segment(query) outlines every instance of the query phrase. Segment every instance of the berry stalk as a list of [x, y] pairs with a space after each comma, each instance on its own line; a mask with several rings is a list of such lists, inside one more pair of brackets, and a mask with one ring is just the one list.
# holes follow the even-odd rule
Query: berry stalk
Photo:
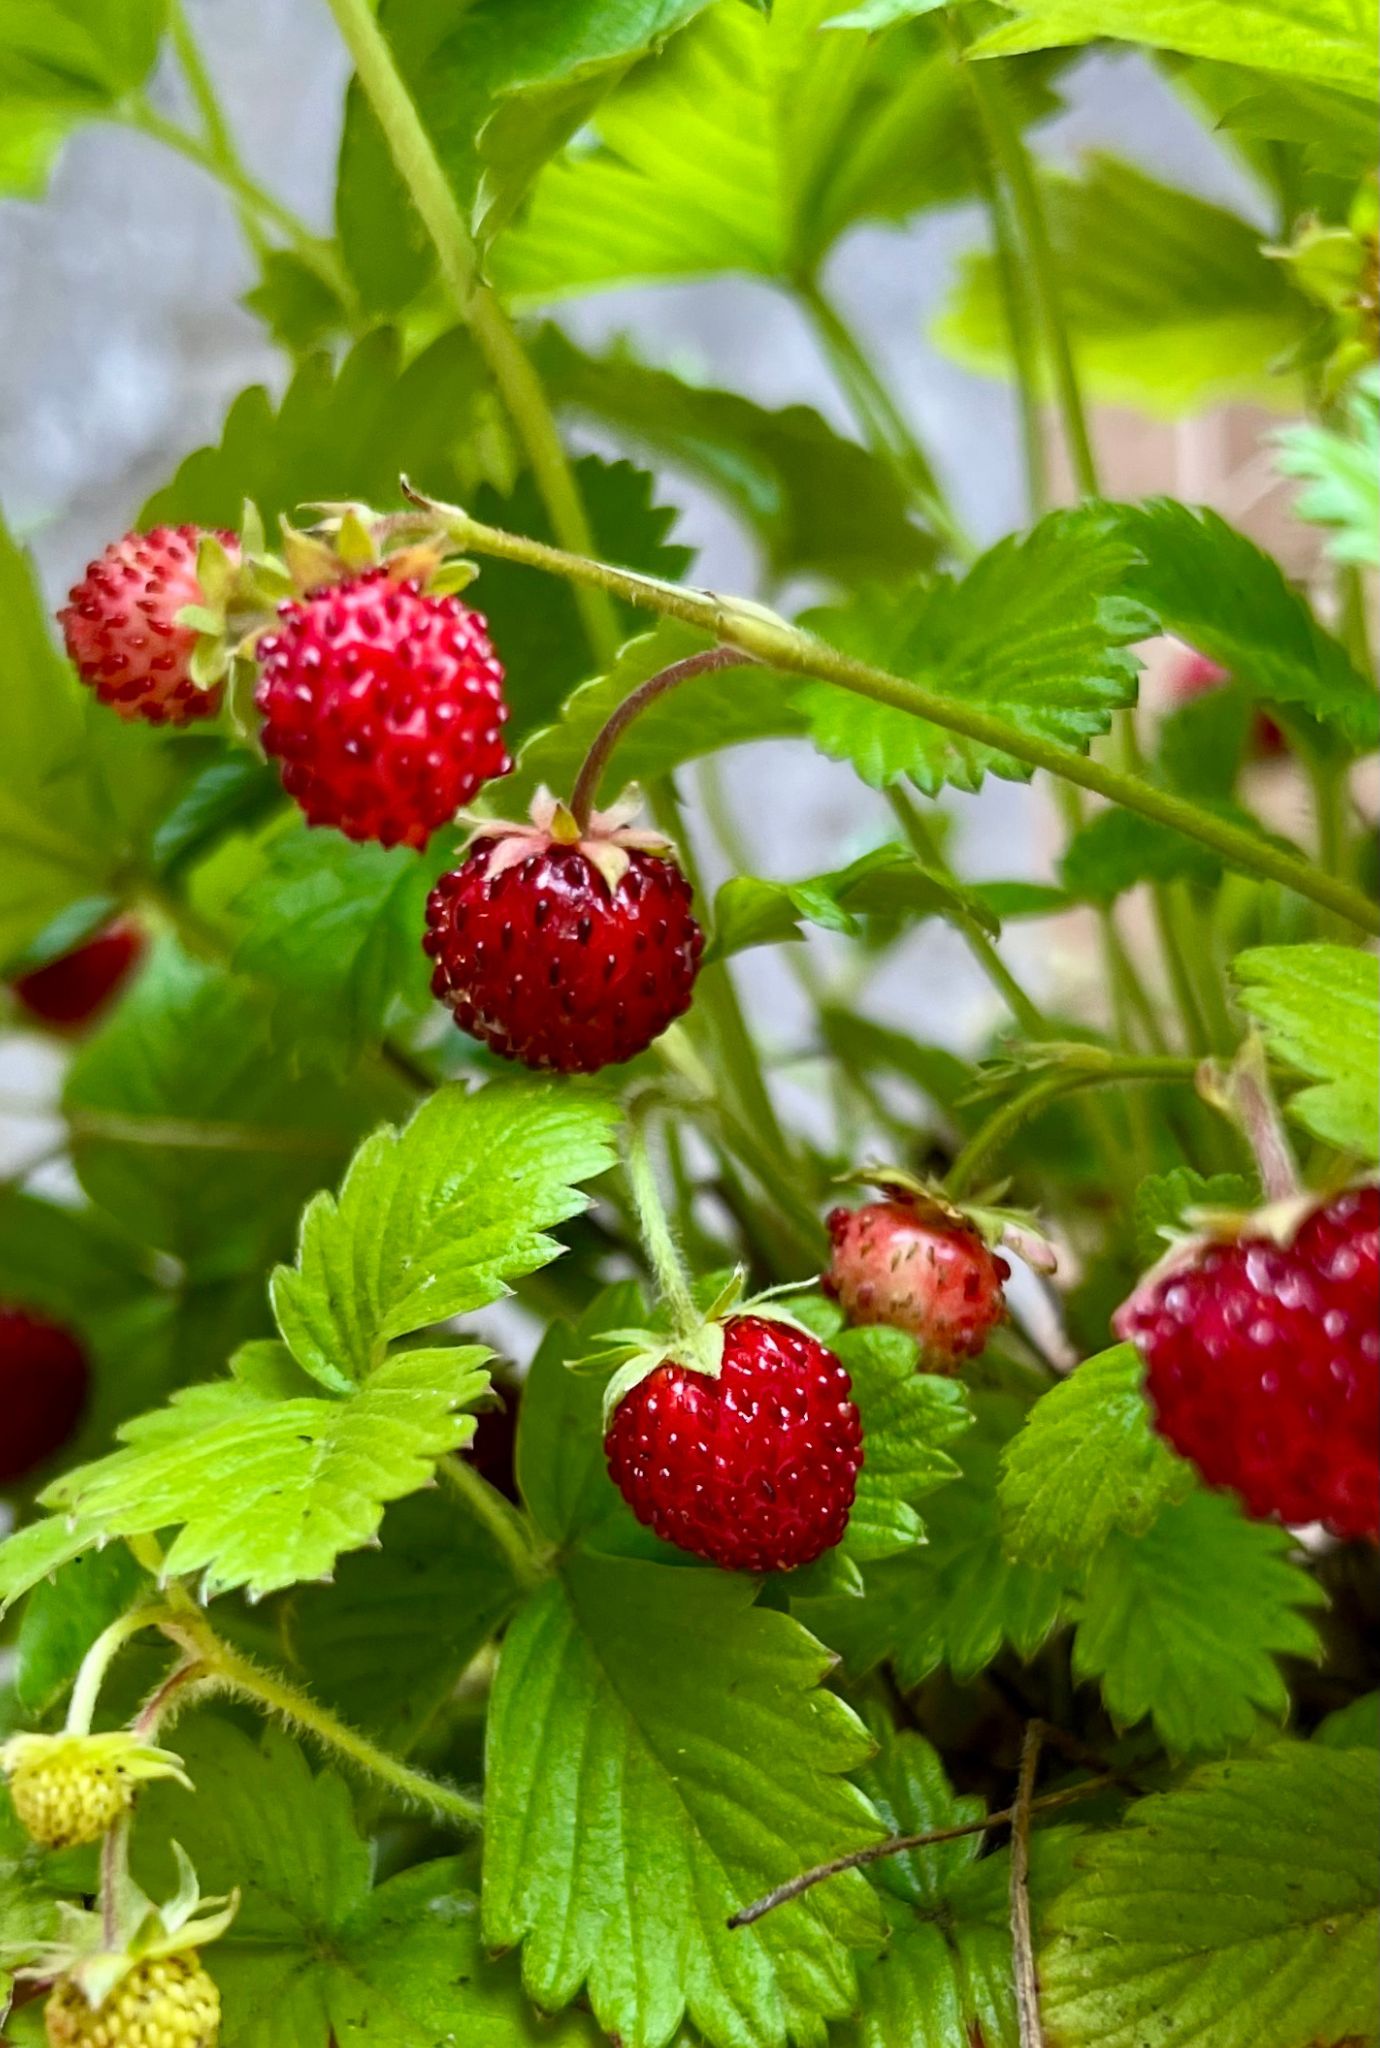
[[959, 1154], [946, 1179], [945, 1192], [956, 1200], [968, 1191], [1015, 1130], [1059, 1096], [1079, 1090], [1125, 1082], [1172, 1081], [1194, 1082], [1198, 1069], [1193, 1058], [1148, 1056], [1143, 1058], [1106, 1055], [1094, 1066], [1079, 1065], [1042, 1076], [997, 1109]]
[[646, 707], [681, 684], [704, 673], [740, 665], [755, 665], [755, 657], [729, 647], [719, 646], [686, 657], [666, 667], [633, 690], [613, 712], [593, 740], [576, 779], [568, 806], [582, 834], [588, 827], [605, 770], [618, 741]]
[[674, 617], [754, 656], [766, 666], [828, 681], [861, 696], [903, 710], [1049, 772], [1212, 848], [1235, 870], [1262, 879], [1273, 880], [1343, 917], [1359, 930], [1380, 934], [1380, 908], [1360, 890], [1327, 874], [1308, 861], [1225, 820], [1185, 798], [1108, 764], [1027, 732], [975, 704], [876, 667], [844, 653], [749, 600], [693, 590], [598, 562], [583, 555], [489, 526], [457, 508], [426, 499], [403, 485], [413, 501], [432, 513], [457, 548], [536, 568], [580, 586], [597, 588], [644, 609]]
[[650, 1156], [646, 1126], [653, 1105], [651, 1097], [643, 1096], [631, 1105], [625, 1128], [625, 1170], [637, 1213], [640, 1232], [661, 1301], [670, 1316], [675, 1336], [685, 1336], [695, 1329], [700, 1321], [681, 1256], [663, 1203]]

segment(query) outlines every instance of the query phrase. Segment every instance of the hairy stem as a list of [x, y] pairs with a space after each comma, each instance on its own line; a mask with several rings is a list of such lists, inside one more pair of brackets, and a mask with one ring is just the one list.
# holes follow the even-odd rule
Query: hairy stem
[[618, 595], [636, 606], [679, 619], [755, 656], [766, 667], [827, 680], [869, 700], [893, 706], [1049, 772], [1213, 848], [1234, 870], [1277, 882], [1334, 911], [1363, 931], [1380, 933], [1380, 909], [1357, 888], [1323, 873], [1309, 862], [1148, 781], [1015, 726], [977, 704], [867, 664], [748, 601], [695, 590], [640, 575], [486, 525], [457, 508], [442, 506], [411, 492], [460, 548], [516, 562]]
[[1104, 1063], [1068, 1067], [1044, 1074], [997, 1109], [962, 1150], [945, 1181], [946, 1192], [955, 1199], [970, 1190], [979, 1174], [1018, 1128], [1058, 1097], [1084, 1089], [1138, 1082], [1175, 1081], [1193, 1083], [1198, 1065], [1192, 1058], [1162, 1057], [1106, 1057]]
[[193, 1687], [212, 1678], [209, 1668], [200, 1657], [193, 1657], [178, 1666], [157, 1688], [143, 1706], [133, 1726], [133, 1732], [140, 1740], [151, 1742], [157, 1738], [162, 1723], [171, 1709], [178, 1709], [185, 1704], [185, 1694]]
[[1034, 1960], [1029, 1883], [1029, 1839], [1035, 1780], [1043, 1737], [1043, 1725], [1037, 1720], [1026, 1725], [1023, 1737], [1016, 1798], [1012, 1810], [1009, 1895], [1020, 2048], [1045, 2048], [1045, 2037], [1039, 2010], [1038, 1985]]
[[648, 705], [687, 681], [707, 672], [743, 665], [753, 665], [756, 658], [728, 647], [719, 646], [687, 656], [663, 669], [633, 690], [609, 717], [592, 742], [573, 787], [569, 808], [582, 833], [587, 827], [609, 759], [626, 730]]
[[89, 1734], [101, 1686], [111, 1663], [120, 1649], [135, 1636], [158, 1621], [161, 1610], [147, 1605], [141, 1605], [118, 1617], [103, 1630], [88, 1650], [79, 1668], [70, 1699], [65, 1726], [68, 1733], [82, 1735]]
[[[386, 139], [395, 164], [436, 251], [441, 273], [458, 313], [472, 333], [523, 446], [555, 534], [562, 545], [578, 553], [590, 553], [592, 537], [581, 497], [542, 387], [504, 309], [482, 277], [474, 240], [439, 158], [398, 69], [369, 0], [327, 0], [364, 91]], [[607, 666], [615, 653], [620, 635], [608, 595], [590, 586], [576, 593], [583, 624], [597, 660]]]
[[506, 1561], [517, 1584], [525, 1590], [533, 1589], [546, 1575], [533, 1540], [528, 1520], [472, 1466], [458, 1455], [449, 1455], [440, 1460], [438, 1471], [472, 1518], [486, 1531]]
[[689, 1279], [662, 1200], [650, 1154], [646, 1126], [653, 1107], [652, 1097], [642, 1096], [630, 1106], [625, 1128], [625, 1167], [638, 1218], [641, 1237], [655, 1280], [658, 1294], [677, 1335], [689, 1334], [700, 1321], [693, 1299]]

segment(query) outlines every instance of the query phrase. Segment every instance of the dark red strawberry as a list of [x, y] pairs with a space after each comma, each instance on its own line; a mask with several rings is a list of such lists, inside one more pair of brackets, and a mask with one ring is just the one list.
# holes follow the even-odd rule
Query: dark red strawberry
[[0, 1485], [10, 1485], [25, 1478], [59, 1451], [72, 1435], [85, 1406], [90, 1372], [83, 1348], [68, 1331], [37, 1314], [12, 1306], [0, 1306]]
[[425, 946], [435, 963], [432, 991], [451, 1008], [458, 1026], [502, 1056], [534, 1068], [589, 1073], [639, 1054], [689, 1007], [704, 942], [692, 913], [690, 885], [655, 835], [628, 829], [626, 807], [593, 816], [582, 833], [565, 809], [542, 791], [534, 804], [531, 826], [496, 825], [476, 838], [462, 867], [440, 878], [428, 901]]
[[501, 734], [509, 712], [502, 696], [503, 670], [487, 636], [485, 620], [454, 597], [427, 594], [415, 580], [397, 581], [381, 566], [280, 606], [280, 627], [257, 642], [262, 672], [255, 699], [266, 720], [260, 736], [266, 752], [282, 761], [281, 779], [312, 825], [334, 826], [353, 839], [421, 847], [483, 784], [511, 767]]
[[901, 1198], [869, 1203], [855, 1210], [838, 1207], [826, 1218], [834, 1251], [824, 1284], [855, 1324], [888, 1324], [907, 1331], [920, 1343], [920, 1364], [928, 1371], [950, 1372], [982, 1351], [990, 1334], [1005, 1318], [1004, 1284], [1011, 1271], [1006, 1259], [990, 1250], [978, 1230], [930, 1205]]
[[1117, 1335], [1136, 1344], [1147, 1364], [1147, 1387], [1159, 1431], [1213, 1486], [1236, 1491], [1252, 1515], [1293, 1525], [1319, 1521], [1341, 1538], [1380, 1537], [1380, 1193], [1374, 1186], [1354, 1189], [1310, 1209], [1295, 1229], [1276, 1236], [1248, 1223], [1236, 1238], [1195, 1242], [1177, 1251], [1145, 1279], [1114, 1319]]
[[838, 1543], [845, 1532], [863, 1459], [861, 1423], [847, 1372], [834, 1354], [802, 1329], [747, 1313], [725, 1321], [722, 1368], [718, 1378], [671, 1361], [660, 1364], [619, 1402], [604, 1443], [611, 1476], [638, 1518], [661, 1538], [725, 1568], [759, 1573], [801, 1567]]
[[[1166, 684], [1171, 703], [1175, 705], [1186, 703], [1231, 681], [1230, 672], [1195, 649], [1185, 646], [1178, 649], [1167, 671]], [[1253, 717], [1251, 739], [1254, 753], [1261, 757], [1277, 756], [1286, 750], [1287, 741], [1279, 725], [1265, 711], [1257, 711]]]
[[[84, 579], [72, 588], [69, 605], [59, 615], [69, 654], [81, 679], [123, 718], [178, 725], [213, 716], [220, 705], [221, 689], [201, 689], [191, 678], [190, 664], [197, 637], [194, 631], [175, 622], [180, 609], [206, 601], [197, 576], [197, 555], [203, 532], [192, 525], [125, 534], [89, 565]], [[236, 536], [222, 532], [218, 537], [231, 553], [239, 550]]]
[[91, 939], [35, 969], [16, 977], [11, 986], [19, 1004], [33, 1017], [58, 1030], [76, 1030], [96, 1020], [117, 995], [145, 950], [145, 935], [135, 921], [125, 918], [115, 921]]

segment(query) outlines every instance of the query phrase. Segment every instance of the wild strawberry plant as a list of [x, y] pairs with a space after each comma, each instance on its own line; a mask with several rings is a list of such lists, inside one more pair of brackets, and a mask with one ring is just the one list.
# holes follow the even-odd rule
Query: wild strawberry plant
[[[122, 123], [221, 179], [262, 266], [248, 301], [286, 354], [277, 395], [251, 389], [75, 584], [56, 633], [17, 542], [0, 540], [0, 955], [15, 1034], [49, 1033], [63, 1063], [61, 1155], [0, 1188], [0, 1483], [8, 1500], [0, 1934], [6, 2040], [152, 2048], [577, 2048], [1347, 2048], [1380, 2040], [1376, 1987], [1377, 1055], [1372, 755], [1380, 737], [1367, 630], [1377, 538], [1375, 27], [1365, 5], [1092, 0], [772, 0], [328, 0], [351, 58], [333, 231], [312, 233], [248, 174], [179, 0], [32, 0], [0, 23], [0, 179], [29, 201], [78, 122]], [[963, 201], [987, 217], [941, 323], [952, 351], [1015, 384], [1031, 505], [1026, 527], [980, 552], [828, 281], [842, 240]], [[626, 282], [750, 276], [791, 297], [835, 374], [855, 432], [569, 338], [549, 309]], [[1249, 218], [1105, 157], [1070, 175], [1041, 160], [1040, 129], [1099, 40], [1137, 45], [1255, 183]], [[1094, 398], [1176, 417], [1243, 397], [1281, 412], [1254, 461], [1296, 481], [1284, 565], [1218, 512], [1107, 486]], [[692, 765], [763, 739], [817, 751], [877, 794], [871, 845], [820, 844], [810, 874], [745, 872], [738, 821]], [[1048, 877], [966, 878], [946, 859], [946, 794], [1034, 778], [1065, 832]], [[926, 919], [950, 923], [993, 985], [994, 1028], [958, 1053], [941, 1044], [944, 990], [913, 979], [906, 1030], [871, 1000], [874, 977]], [[756, 591], [705, 591], [674, 531], [678, 476], [723, 498], [760, 551]], [[734, 956], [767, 946], [796, 961], [811, 1021], [803, 1048], [743, 1002]], [[1093, 964], [1037, 1000], [1015, 975], [1002, 925], [1025, 919]], [[1181, 642], [1168, 714], [1137, 703], [1143, 644]], [[756, 838], [768, 844], [792, 755], [764, 753]], [[590, 422], [617, 459], [570, 451]]]

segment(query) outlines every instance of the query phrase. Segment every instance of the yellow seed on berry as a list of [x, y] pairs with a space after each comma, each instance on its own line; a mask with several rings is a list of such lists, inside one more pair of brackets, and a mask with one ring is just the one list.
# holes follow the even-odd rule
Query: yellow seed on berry
[[144, 1960], [128, 1972], [99, 2007], [93, 2009], [79, 1985], [69, 1978], [60, 1979], [44, 2007], [48, 2048], [217, 2048], [220, 2035], [220, 1997], [215, 1983], [201, 1965], [195, 1950]]
[[47, 1849], [61, 1849], [96, 1842], [132, 1807], [137, 1783], [121, 1763], [96, 1763], [59, 1755], [15, 1768], [10, 1779], [10, 1791], [16, 1813], [31, 1839]]

